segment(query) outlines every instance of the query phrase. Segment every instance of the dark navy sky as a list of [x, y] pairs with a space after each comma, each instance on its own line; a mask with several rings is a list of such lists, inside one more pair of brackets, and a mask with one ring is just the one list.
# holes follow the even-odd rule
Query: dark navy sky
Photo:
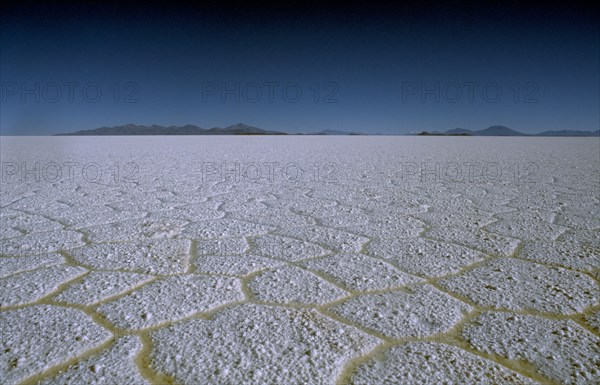
[[52, 5], [2, 5], [0, 69], [2, 92], [0, 123], [2, 135], [47, 134], [131, 123], [169, 125], [195, 124], [207, 128], [241, 122], [266, 129], [293, 132], [308, 132], [330, 129], [390, 134], [455, 128], [482, 129], [498, 123], [523, 132], [568, 129], [595, 130], [599, 128], [600, 85], [599, 23], [592, 9], [570, 2], [568, 6], [535, 4], [486, 6], [458, 3], [371, 7], [353, 5], [342, 10], [320, 6], [250, 6], [190, 7], [173, 3], [144, 9], [120, 8], [115, 5], [78, 6]]

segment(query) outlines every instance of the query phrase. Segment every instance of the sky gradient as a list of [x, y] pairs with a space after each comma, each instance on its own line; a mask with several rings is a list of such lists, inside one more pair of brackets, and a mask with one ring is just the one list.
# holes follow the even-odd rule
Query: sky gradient
[[0, 35], [0, 76], [2, 84], [0, 123], [2, 135], [42, 135], [123, 124], [225, 126], [241, 122], [269, 130], [306, 133], [327, 129], [393, 134], [430, 130], [443, 131], [458, 127], [475, 130], [498, 124], [527, 133], [561, 129], [594, 130], [599, 128], [600, 84], [599, 23], [593, 9], [576, 5], [509, 4], [484, 6], [453, 2], [443, 6], [410, 2], [402, 7], [385, 6], [369, 8], [356, 3], [344, 9], [293, 5], [252, 7], [242, 5], [191, 7], [174, 3], [143, 9], [113, 5], [3, 5]]

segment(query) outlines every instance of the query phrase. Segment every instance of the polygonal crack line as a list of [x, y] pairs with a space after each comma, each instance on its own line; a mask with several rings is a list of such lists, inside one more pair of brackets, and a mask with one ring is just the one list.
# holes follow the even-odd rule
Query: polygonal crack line
[[336, 385], [347, 385], [352, 384], [352, 377], [359, 366], [371, 360], [372, 359], [383, 358], [386, 351], [395, 344], [391, 342], [383, 341], [379, 344], [374, 347], [374, 348], [362, 355], [353, 358], [346, 361], [342, 367], [339, 373], [335, 382]]
[[470, 306], [479, 312], [489, 311], [502, 312], [525, 315], [543, 317], [548, 319], [561, 320], [571, 319], [596, 335], [600, 334], [592, 329], [589, 325], [585, 324], [585, 317], [600, 309], [600, 304], [591, 305], [578, 312], [567, 314], [554, 313], [544, 312], [532, 309], [511, 309], [499, 307], [485, 306], [479, 305], [469, 298], [465, 296], [446, 289], [437, 282], [441, 278], [435, 278], [422, 282], [418, 282], [395, 288], [364, 292], [352, 292], [350, 296], [339, 299], [320, 306], [325, 311], [334, 306], [353, 298], [368, 294], [381, 294], [393, 292], [410, 292], [413, 287], [429, 284], [433, 286], [438, 290]]
[[[574, 317], [590, 315], [600, 304], [591, 305], [581, 310], [567, 314], [544, 312], [529, 308], [523, 309], [512, 309], [500, 307], [484, 306], [478, 304], [466, 296], [452, 291], [440, 285], [439, 280], [449, 277], [460, 276], [466, 273], [467, 271], [477, 267], [478, 266], [471, 266], [463, 272], [456, 274], [451, 274], [441, 277], [437, 277], [426, 281], [439, 290], [452, 297], [470, 305], [475, 308], [484, 311], [500, 311], [526, 315], [531, 315], [543, 317], [551, 319], [571, 319]], [[486, 260], [476, 264], [479, 266], [485, 264], [491, 260]], [[504, 257], [508, 259], [513, 257]], [[415, 283], [419, 285], [423, 283]]]
[[410, 276], [418, 278], [423, 280], [427, 280], [431, 278], [422, 274], [411, 272], [403, 268], [393, 261], [385, 258], [374, 255], [368, 250], [365, 248], [373, 241], [370, 239], [362, 245], [361, 249], [357, 254], [362, 254], [371, 258], [381, 261], [397, 270]]
[[517, 245], [510, 255], [504, 255], [492, 253], [488, 251], [475, 247], [472, 245], [460, 242], [452, 241], [445, 239], [432, 237], [428, 236], [427, 232], [419, 237], [431, 241], [438, 243], [444, 243], [462, 247], [493, 257], [509, 257], [515, 254], [524, 240], [513, 237], [508, 236], [508, 237], [485, 230], [483, 230], [490, 234], [514, 239], [518, 241]]
[[[330, 229], [349, 234], [358, 237], [367, 239], [367, 241], [361, 243], [361, 248], [363, 243], [365, 243], [370, 240], [372, 240], [372, 237], [354, 232], [346, 229], [329, 226], [316, 225], [312, 225], [314, 227], [318, 227], [326, 229]], [[306, 240], [299, 238], [294, 237], [283, 234], [278, 234], [277, 232], [280, 228], [276, 227], [271, 234], [281, 237], [295, 239], [310, 243], [315, 244], [325, 249], [330, 250], [331, 248], [329, 247], [311, 240]], [[300, 227], [307, 227], [311, 225], [301, 225]], [[270, 226], [273, 227], [275, 226]]]
[[[580, 231], [579, 229], [569, 228], [570, 229], [564, 232], [558, 237], [557, 237], [556, 241], [561, 241], [560, 238], [562, 238], [564, 236], [571, 234], [575, 234], [579, 231]], [[597, 232], [600, 238], [600, 230], [589, 230], [587, 231], [593, 232]]]
[[[464, 266], [456, 271], [441, 275], [438, 276], [425, 278], [426, 282], [430, 283], [436, 287], [439, 285], [439, 281], [449, 278], [462, 276], [466, 274], [470, 271], [475, 269], [479, 267], [485, 266], [492, 262], [492, 261], [504, 259], [510, 259], [514, 257], [492, 256], [484, 254], [484, 258], [480, 260]], [[448, 289], [443, 289], [444, 292]]]
[[347, 293], [351, 293], [351, 290], [347, 289], [346, 287], [336, 280], [322, 272], [315, 270], [313, 270], [303, 266], [298, 262], [291, 262], [288, 264], [305, 271], [315, 276], [321, 280], [330, 284], [343, 291]]
[[481, 308], [475, 302], [466, 296], [461, 295], [448, 290], [440, 285], [439, 286], [438, 279], [434, 279], [427, 282], [427, 283], [431, 285], [441, 292], [470, 306], [475, 309]]
[[[350, 294], [349, 295], [338, 299], [333, 301], [328, 302], [318, 306], [330, 306], [330, 304], [335, 303], [342, 302], [348, 299], [364, 295], [377, 294], [384, 294], [392, 292], [403, 292], [412, 293], [411, 288], [415, 286], [423, 285], [429, 282], [426, 281], [419, 281], [415, 282], [408, 282], [404, 284], [385, 288], [383, 289], [361, 290], [354, 290], [347, 288], [341, 284], [338, 283], [336, 286], [341, 289]], [[324, 273], [322, 273], [308, 269], [305, 270], [312, 273], [320, 277]], [[324, 280], [333, 284], [337, 281], [325, 276]]]
[[84, 360], [88, 359], [101, 354], [106, 350], [112, 347], [118, 337], [113, 334], [108, 340], [99, 345], [89, 349], [82, 353], [70, 358], [65, 361], [55, 364], [36, 373], [29, 376], [18, 384], [20, 385], [32, 385], [37, 384], [43, 380], [51, 378]]
[[[58, 263], [50, 265], [41, 265], [37, 267], [31, 269], [21, 270], [6, 275], [1, 277], [0, 278], [1, 279], [9, 278], [22, 273], [29, 273], [38, 271], [52, 267], [63, 266], [75, 266], [66, 261], [64, 262]], [[21, 258], [25, 259], [34, 256], [34, 255], [25, 256], [19, 257], [5, 257], [1, 255], [0, 256], [0, 261], [4, 258]]]
[[[129, 288], [114, 295], [104, 298], [101, 300], [88, 304], [81, 304], [62, 301], [52, 298], [48, 301], [53, 303], [51, 304], [68, 305], [72, 307], [77, 306], [95, 311], [100, 305], [115, 301], [132, 293], [148, 285], [156, 282], [160, 280], [160, 277], [152, 276], [150, 275], [152, 278], [130, 287]], [[105, 271], [108, 272], [113, 272], [111, 271]]]
[[[242, 277], [241, 289], [246, 299], [250, 302], [261, 305], [276, 306], [292, 308], [315, 308], [326, 304], [295, 303], [297, 302], [287, 303], [283, 303], [267, 301], [263, 301], [256, 298], [255, 293], [250, 289], [249, 285], [253, 279], [269, 271], [276, 270], [276, 268], [267, 268], [251, 273]], [[348, 298], [352, 297], [350, 291], [344, 288], [337, 283], [336, 283], [328, 277], [323, 277], [308, 269], [290, 262], [286, 265], [297, 267], [311, 274], [324, 281], [333, 285], [344, 292], [348, 294], [348, 295], [333, 301], [326, 303], [327, 304], [336, 302]]]
[[466, 314], [450, 328], [442, 332], [422, 337], [414, 337], [392, 338], [362, 327], [325, 311], [319, 311], [323, 314], [337, 321], [361, 330], [363, 332], [383, 340], [384, 341], [366, 354], [354, 358], [346, 362], [341, 373], [338, 377], [336, 384], [350, 384], [353, 375], [359, 366], [373, 359], [382, 358], [390, 348], [412, 342], [431, 342], [444, 344], [458, 348], [478, 356], [488, 361], [498, 364], [533, 380], [544, 383], [555, 384], [555, 383], [539, 375], [536, 368], [531, 364], [514, 361], [495, 354], [489, 354], [478, 350], [472, 347], [463, 337], [461, 332], [466, 324], [480, 315], [482, 311], [478, 309], [474, 309]]
[[75, 277], [61, 283], [62, 284], [57, 285], [55, 289], [47, 293], [43, 296], [34, 301], [29, 302], [16, 305], [6, 306], [1, 306], [0, 311], [8, 311], [26, 307], [34, 305], [43, 304], [52, 302], [51, 298], [59, 294], [68, 288], [72, 284], [80, 281], [91, 272], [89, 271], [85, 271]]
[[318, 218], [316, 218], [308, 214], [303, 213], [299, 213], [295, 211], [292, 207], [287, 207], [283, 210], [285, 210], [293, 214], [301, 217], [305, 219], [308, 219], [312, 221], [316, 224], [319, 224], [319, 222]]
[[502, 258], [511, 258], [519, 260], [530, 263], [552, 268], [559, 268], [567, 270], [585, 275], [591, 276], [594, 280], [599, 281], [592, 274], [595, 270], [581, 270], [577, 268], [572, 266], [568, 266], [557, 263], [547, 262], [529, 259], [523, 257], [519, 255], [521, 251], [513, 253], [513, 255], [505, 257], [499, 257]]
[[581, 272], [582, 273], [585, 275], [589, 276], [591, 278], [600, 286], [600, 269], [593, 269], [593, 270]]
[[445, 274], [433, 276], [428, 276], [412, 272], [406, 271], [400, 267], [393, 261], [389, 260], [379, 257], [370, 255], [370, 253], [365, 254], [373, 258], [379, 259], [391, 265], [398, 270], [410, 275], [423, 279], [425, 282], [433, 284], [442, 279], [454, 276], [458, 276], [463, 274], [474, 268], [485, 264], [493, 260], [501, 258], [506, 258], [501, 256], [494, 256], [480, 252], [484, 256], [481, 260], [470, 263], [463, 266], [451, 272]]
[[138, 372], [147, 380], [152, 384], [162, 385], [175, 384], [176, 382], [174, 378], [164, 373], [159, 372], [155, 370], [152, 364], [152, 360], [151, 355], [153, 351], [153, 342], [149, 331], [145, 331], [137, 334], [140, 339], [142, 346], [136, 357], [135, 362]]
[[392, 343], [399, 340], [385, 335], [375, 330], [353, 322], [334, 313], [328, 309], [336, 304], [334, 303], [340, 302], [351, 299], [346, 297], [344, 299], [329, 303], [324, 305], [312, 307], [314, 309], [319, 313], [324, 316], [332, 320], [351, 327], [360, 331], [366, 334], [377, 338], [382, 341]]
[[511, 360], [499, 354], [485, 352], [477, 349], [471, 345], [469, 341], [463, 337], [462, 332], [467, 324], [479, 317], [482, 313], [491, 311], [512, 314], [532, 315], [524, 313], [507, 310], [502, 310], [483, 308], [479, 308], [473, 310], [460, 321], [450, 330], [439, 336], [447, 336], [450, 338], [441, 340], [439, 338], [435, 339], [426, 338], [423, 340], [429, 340], [432, 342], [442, 342], [456, 347], [510, 369], [541, 384], [556, 385], [562, 385], [557, 382], [540, 374], [539, 370], [530, 362], [523, 359], [517, 359]]
[[566, 318], [571, 320], [580, 326], [594, 335], [600, 338], [600, 330], [596, 329], [587, 322], [587, 316], [591, 315], [600, 310], [600, 304], [596, 304], [585, 309], [581, 312], [567, 316]]
[[[86, 245], [71, 249], [56, 251], [65, 258], [66, 262], [65, 264], [84, 268], [91, 271], [98, 272], [111, 272], [134, 273], [145, 275], [151, 275], [160, 278], [165, 278], [167, 277], [188, 274], [187, 271], [183, 271], [174, 273], [168, 273], [168, 274], [152, 272], [145, 270], [126, 268], [121, 268], [117, 269], [113, 268], [97, 268], [79, 261], [70, 253], [74, 250], [77, 250], [88, 246], [105, 245], [117, 245], [130, 243], [127, 241], [120, 242], [91, 242], [86, 244]], [[188, 239], [181, 239], [184, 240], [191, 241]], [[189, 253], [185, 255], [189, 255]]]
[[[66, 223], [57, 219], [51, 217], [44, 214], [39, 213], [35, 213], [31, 211], [22, 209], [17, 209], [13, 208], [12, 210], [14, 210], [25, 214], [37, 216], [41, 217], [51, 222], [57, 223], [64, 227], [63, 228], [57, 230], [64, 230], [69, 229], [70, 226]], [[31, 232], [34, 233], [42, 233], [45, 231], [39, 231], [37, 232]]]
[[[362, 238], [366, 238], [368, 240], [361, 243], [361, 249], [365, 244], [370, 242], [376, 240], [384, 241], [386, 239], [371, 236], [363, 234], [343, 228], [339, 228], [331, 226], [318, 226], [321, 227], [331, 229], [342, 232]], [[427, 224], [423, 221], [419, 219], [412, 217], [409, 214], [408, 216], [420, 222], [424, 225], [416, 236], [402, 237], [403, 238], [411, 239], [412, 238], [419, 238], [425, 233], [427, 228]]]
[[[436, 226], [427, 220], [419, 217], [414, 214], [407, 214], [406, 216], [420, 222], [424, 225], [421, 231], [417, 237], [421, 237], [425, 238], [425, 234], [432, 229], [440, 227], [441, 226]], [[425, 213], [434, 213], [428, 209]], [[480, 226], [479, 229], [482, 229], [483, 226]]]
[[289, 235], [281, 234], [277, 232], [278, 228], [269, 231], [263, 235], [251, 236], [252, 239], [261, 236], [269, 235], [277, 237], [291, 239], [300, 242], [313, 244], [318, 246], [322, 248], [329, 252], [319, 256], [313, 257], [309, 257], [311, 258], [315, 258], [323, 256], [327, 256], [336, 252], [330, 247], [311, 240], [308, 240]]
[[145, 333], [149, 333], [184, 322], [197, 319], [206, 320], [210, 320], [217, 313], [229, 308], [249, 303], [252, 302], [245, 299], [224, 303], [203, 311], [196, 311], [185, 316], [172, 320], [166, 320], [158, 323], [151, 326], [133, 329], [127, 329], [121, 328], [113, 324], [102, 315], [94, 310], [86, 309], [92, 316], [95, 322], [108, 329], [116, 336], [132, 335], [141, 335]]
[[[487, 232], [505, 237], [516, 239], [522, 242], [528, 242], [536, 240], [543, 241], [555, 241], [559, 239], [563, 234], [567, 233], [570, 228], [568, 226], [560, 225], [559, 226], [563, 227], [562, 231], [555, 237], [550, 239], [537, 237], [533, 239], [531, 238], [522, 238], [518, 236], [512, 235], [505, 235], [496, 233], [487, 229], [487, 227], [494, 225], [492, 224], [500, 223], [505, 219], [499, 218], [494, 217], [502, 213], [493, 214], [493, 216], [496, 220], [479, 228]], [[552, 222], [547, 222], [548, 224], [552, 224]]]

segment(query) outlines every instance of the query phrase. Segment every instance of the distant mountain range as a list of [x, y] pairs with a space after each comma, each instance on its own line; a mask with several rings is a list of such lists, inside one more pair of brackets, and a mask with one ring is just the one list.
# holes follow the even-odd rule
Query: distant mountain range
[[56, 136], [90, 136], [113, 135], [287, 135], [285, 132], [269, 131], [240, 123], [223, 128], [217, 127], [206, 129], [194, 125], [176, 126], [161, 126], [157, 125], [147, 126], [131, 124], [111, 127], [102, 127], [90, 130], [84, 130], [68, 133], [56, 134]]
[[366, 134], [358, 132], [350, 132], [334, 130], [327, 129], [318, 132], [306, 134], [307, 135], [366, 135]]
[[[291, 135], [285, 132], [264, 130], [259, 128], [240, 123], [223, 128], [219, 127], [215, 127], [208, 129], [193, 125], [177, 126], [161, 126], [157, 125], [147, 126], [131, 124], [111, 127], [101, 127], [96, 129], [76, 131], [77, 132], [56, 134], [56, 136], [95, 136], [110, 135], [114, 136], [123, 135]], [[492, 126], [485, 129], [473, 131], [468, 129], [458, 128], [452, 129], [444, 132], [434, 131], [424, 131], [415, 135], [424, 136], [430, 135], [435, 136], [544, 136], [548, 137], [552, 136], [561, 137], [587, 137], [600, 136], [600, 130], [592, 131], [563, 130], [557, 131], [546, 131], [536, 134], [525, 134], [504, 126]], [[321, 131], [307, 134], [295, 134], [298, 135], [369, 135], [363, 133], [342, 131], [326, 129]]]
[[446, 136], [523, 136], [572, 137], [572, 136], [579, 137], [587, 137], [600, 136], [600, 130], [592, 131], [565, 130], [555, 131], [546, 131], [535, 134], [526, 134], [509, 128], [504, 126], [492, 126], [485, 129], [473, 131], [468, 129], [458, 128], [452, 129], [444, 132], [434, 131], [430, 132], [424, 131], [417, 134], [423, 136], [429, 135]]

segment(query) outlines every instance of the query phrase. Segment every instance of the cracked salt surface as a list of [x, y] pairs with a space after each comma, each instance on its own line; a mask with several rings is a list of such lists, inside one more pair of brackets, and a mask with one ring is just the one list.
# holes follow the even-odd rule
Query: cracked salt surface
[[[411, 384], [592, 384], [600, 377], [600, 214], [598, 141], [575, 138], [277, 137], [124, 137], [120, 138], [50, 137], [1, 138], [0, 160], [32, 166], [34, 162], [64, 162], [64, 148], [69, 148], [68, 159], [83, 164], [92, 162], [106, 169], [111, 178], [95, 183], [80, 175], [50, 181], [3, 177], [0, 192], [0, 377], [3, 383], [180, 384], [215, 383], [250, 384], [283, 383], [353, 384], [404, 383]], [[460, 182], [444, 180], [443, 175], [402, 174], [407, 162], [435, 171], [435, 165], [494, 162], [505, 170], [502, 178]], [[252, 181], [240, 174], [205, 175], [203, 165], [222, 165], [235, 171], [235, 162], [303, 166], [302, 179], [279, 172]], [[139, 166], [133, 180], [115, 179], [109, 171], [132, 161]], [[514, 179], [513, 165], [537, 164], [536, 178]]]
[[600, 373], [600, 338], [570, 320], [555, 320], [534, 316], [504, 313], [485, 312], [466, 326], [463, 333], [466, 339], [476, 348], [483, 351], [498, 354], [512, 360], [518, 359], [525, 360], [533, 365], [543, 374], [549, 378], [565, 384], [590, 384], [598, 380]]
[[157, 371], [166, 373], [182, 384], [213, 383], [254, 383], [258, 384], [269, 383], [278, 384], [307, 383], [311, 384], [334, 383], [345, 361], [369, 352], [379, 342], [377, 338], [368, 335], [351, 327], [330, 319], [313, 310], [295, 309], [248, 304], [227, 309], [208, 320], [190, 320], [152, 333], [155, 350], [151, 357]]
[[4, 257], [0, 262], [0, 277], [4, 277], [13, 274], [18, 273], [23, 271], [34, 270], [41, 267], [47, 267], [65, 263], [65, 259], [61, 254], [52, 253], [51, 254], [26, 257]]
[[58, 286], [87, 272], [87, 270], [81, 267], [77, 267], [60, 265], [35, 270], [22, 272], [0, 279], [0, 306], [1, 308], [35, 302], [43, 297], [56, 290]]
[[421, 281], [421, 279], [397, 270], [392, 266], [382, 261], [360, 254], [338, 254], [331, 256], [318, 259], [313, 259], [300, 264], [307, 268], [324, 274], [329, 276], [334, 280], [349, 290], [360, 291], [368, 291], [389, 289]]
[[142, 344], [138, 337], [134, 336], [126, 336], [117, 340], [114, 345], [98, 355], [81, 361], [69, 367], [55, 376], [40, 382], [41, 385], [62, 384], [113, 384], [146, 385], [150, 384], [139, 372], [135, 363], [136, 357], [142, 349]]
[[258, 300], [266, 302], [273, 302], [283, 304], [310, 304], [317, 305], [334, 301], [349, 294], [345, 291], [320, 278], [316, 275], [309, 272], [293, 266], [288, 266], [265, 272], [252, 279], [248, 285], [250, 290]]
[[99, 302], [107, 298], [118, 295], [155, 278], [150, 275], [113, 271], [93, 271], [84, 277], [81, 282], [72, 284], [65, 290], [53, 298], [57, 301], [74, 304], [89, 305]]
[[35, 305], [29, 307], [0, 313], [0, 324], [2, 328], [2, 350], [0, 354], [0, 376], [5, 384], [16, 384], [30, 376], [73, 358], [109, 340], [113, 335], [107, 330], [93, 322], [91, 318], [79, 310], [43, 305]]
[[407, 239], [409, 240], [373, 241], [367, 246], [367, 250], [373, 255], [386, 260], [392, 263], [408, 273], [431, 277], [440, 276], [460, 271], [463, 268], [472, 264], [483, 260], [485, 254], [469, 248], [453, 244], [441, 242], [437, 242], [421, 238]]
[[69, 230], [55, 230], [49, 232], [31, 233], [24, 235], [3, 239], [0, 248], [0, 253], [9, 256], [25, 256], [30, 255], [51, 253], [74, 248], [84, 245], [81, 234], [77, 232]]
[[118, 243], [94, 244], [73, 250], [72, 255], [76, 262], [94, 269], [109, 270], [125, 270], [135, 272], [158, 274], [173, 274], [186, 272], [188, 268], [188, 258], [190, 246], [190, 241], [186, 240], [164, 239], [145, 239], [140, 242]]
[[238, 255], [224, 256], [220, 255], [210, 256], [200, 256], [192, 262], [198, 273], [231, 275], [238, 276], [242, 276], [269, 268], [278, 266], [284, 264], [282, 262], [264, 257], [245, 254], [240, 256]]
[[140, 329], [152, 327], [165, 322], [177, 320], [190, 316], [196, 313], [205, 312], [224, 304], [241, 300], [242, 294], [238, 280], [224, 277], [213, 277], [198, 275], [184, 275], [168, 277], [145, 286], [134, 292], [116, 300], [102, 304], [98, 308], [98, 312], [106, 317], [109, 322], [122, 329]]
[[484, 265], [476, 267], [462, 275], [441, 279], [440, 285], [451, 291], [470, 298], [480, 306], [518, 310], [533, 310], [546, 313], [567, 314], [578, 313], [590, 306], [597, 304], [600, 299], [600, 292], [597, 285], [593, 280], [582, 273], [557, 267], [548, 267], [524, 261], [504, 258], [494, 260]]
[[331, 311], [339, 316], [352, 322], [391, 338], [416, 337], [424, 337], [445, 332], [450, 329], [457, 323], [470, 311], [472, 307], [442, 292], [430, 285], [419, 285], [411, 288], [407, 291], [397, 291], [380, 294], [372, 294], [360, 295], [332, 308]]
[[394, 384], [432, 384], [436, 383], [470, 385], [487, 384], [491, 385], [510, 384], [535, 384], [535, 382], [496, 363], [460, 349], [454, 346], [428, 342], [414, 342], [393, 347], [387, 351], [382, 360], [372, 360], [358, 367], [352, 378], [352, 383], [358, 385], [368, 385], [377, 383]]

